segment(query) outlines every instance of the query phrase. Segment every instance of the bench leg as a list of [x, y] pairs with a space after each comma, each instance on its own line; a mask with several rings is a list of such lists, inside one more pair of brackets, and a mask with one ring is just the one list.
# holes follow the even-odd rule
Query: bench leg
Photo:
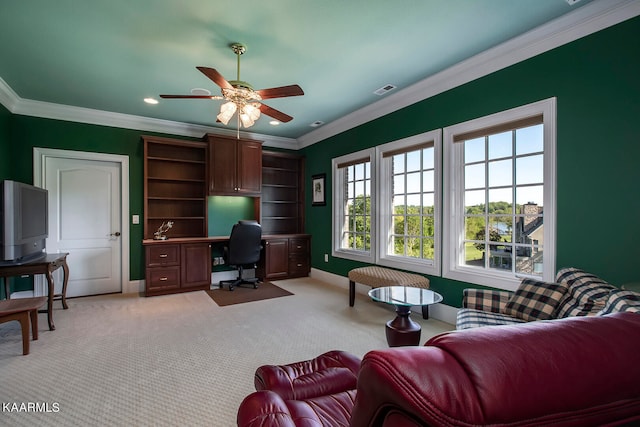
[[349, 306], [352, 307], [354, 306], [355, 298], [355, 282], [351, 280], [350, 279], [349, 286]]
[[429, 319], [429, 306], [427, 305], [425, 305], [421, 307], [422, 309], [422, 315], [423, 319]]

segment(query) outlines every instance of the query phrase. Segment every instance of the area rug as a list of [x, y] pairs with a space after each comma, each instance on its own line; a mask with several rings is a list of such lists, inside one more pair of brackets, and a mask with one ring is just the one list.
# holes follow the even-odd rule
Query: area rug
[[227, 287], [221, 289], [207, 290], [207, 294], [220, 306], [224, 306], [268, 299], [292, 295], [292, 293], [281, 288], [269, 282], [265, 282], [263, 283], [259, 283], [257, 289], [255, 289], [251, 286], [235, 287], [233, 291], [229, 291]]

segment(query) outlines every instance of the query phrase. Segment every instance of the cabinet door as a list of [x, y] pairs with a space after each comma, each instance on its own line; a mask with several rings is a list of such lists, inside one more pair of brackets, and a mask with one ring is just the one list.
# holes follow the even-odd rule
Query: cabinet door
[[210, 158], [209, 169], [210, 179], [209, 194], [232, 194], [236, 192], [237, 184], [236, 174], [237, 156], [236, 139], [217, 138], [210, 141]]
[[288, 276], [289, 261], [288, 250], [288, 239], [270, 239], [265, 242], [265, 279], [274, 279]]
[[201, 287], [208, 288], [211, 283], [211, 257], [210, 244], [206, 243], [190, 243], [181, 245], [181, 288]]
[[262, 147], [261, 143], [252, 141], [238, 141], [238, 161], [237, 178], [238, 176], [237, 188], [239, 193], [254, 194], [258, 194], [261, 192], [262, 172]]

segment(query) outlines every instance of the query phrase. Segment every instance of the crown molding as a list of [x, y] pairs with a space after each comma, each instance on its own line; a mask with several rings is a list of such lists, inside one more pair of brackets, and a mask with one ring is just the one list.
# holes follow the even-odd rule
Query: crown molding
[[568, 43], [640, 15], [640, 3], [636, 0], [597, 0], [510, 40], [485, 51], [395, 93], [385, 98], [333, 121], [298, 138], [299, 147], [303, 148], [431, 97]]
[[[308, 146], [451, 89], [614, 25], [640, 15], [640, 3], [636, 0], [595, 0], [590, 3], [550, 22], [474, 56], [374, 103], [353, 112], [295, 139], [240, 131], [240, 137], [262, 141], [265, 146], [297, 150]], [[20, 98], [0, 76], [0, 101], [11, 113], [30, 116], [167, 134], [172, 135], [201, 138], [206, 132], [230, 136], [238, 135], [236, 130], [206, 126], [51, 103]]]
[[[228, 136], [234, 136], [238, 134], [236, 130], [219, 128], [133, 115], [105, 111], [32, 100], [20, 98], [2, 78], [0, 78], [0, 101], [12, 114], [67, 121], [113, 127], [189, 137], [200, 138], [209, 133]], [[242, 138], [262, 141], [264, 146], [288, 149], [299, 149], [297, 139], [280, 137], [241, 131], [239, 135]]]

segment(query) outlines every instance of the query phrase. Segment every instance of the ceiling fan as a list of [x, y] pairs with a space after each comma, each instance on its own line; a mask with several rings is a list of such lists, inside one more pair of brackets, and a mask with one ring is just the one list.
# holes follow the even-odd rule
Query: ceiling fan
[[234, 114], [238, 111], [238, 128], [241, 124], [246, 128], [252, 126], [262, 113], [281, 122], [289, 122], [294, 118], [261, 102], [266, 99], [305, 95], [299, 85], [292, 85], [256, 90], [249, 83], [240, 80], [240, 56], [246, 52], [246, 46], [240, 43], [234, 43], [229, 46], [237, 56], [237, 79], [228, 81], [216, 70], [212, 68], [199, 66], [195, 67], [221, 88], [222, 96], [202, 95], [160, 95], [161, 98], [170, 99], [201, 99], [226, 100], [227, 102], [221, 105], [221, 110], [216, 119], [226, 125]]

